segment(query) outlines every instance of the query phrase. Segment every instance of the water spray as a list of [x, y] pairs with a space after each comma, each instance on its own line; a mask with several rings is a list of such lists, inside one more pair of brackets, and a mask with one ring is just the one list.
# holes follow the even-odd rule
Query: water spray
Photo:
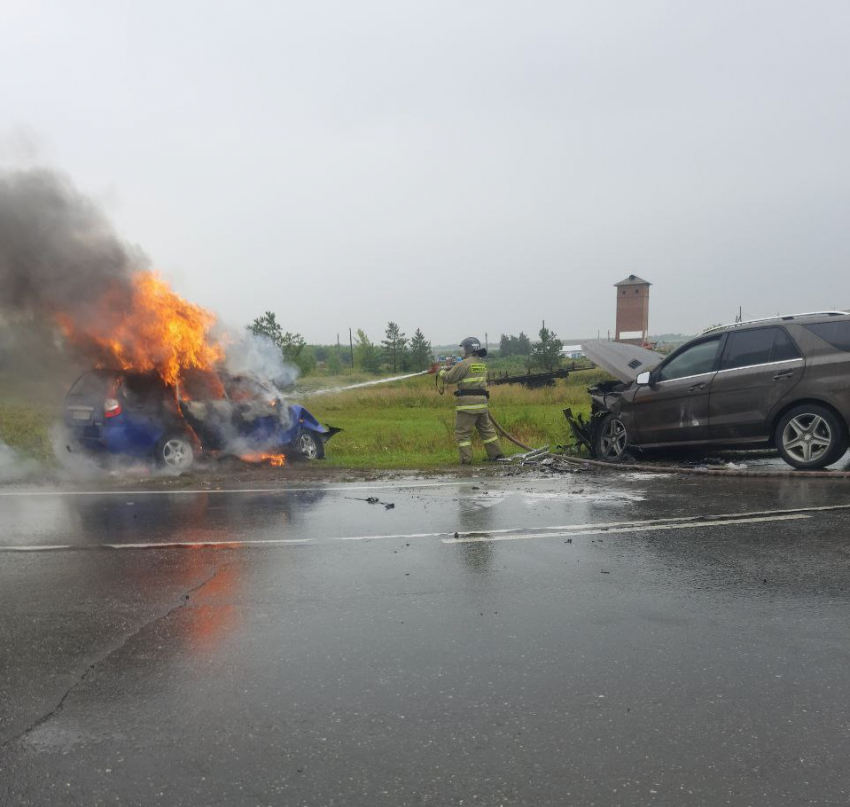
[[315, 396], [336, 393], [388, 383], [407, 379], [427, 374], [433, 371], [429, 369], [422, 371], [384, 378], [367, 381], [344, 386], [307, 391], [299, 393], [299, 397]]

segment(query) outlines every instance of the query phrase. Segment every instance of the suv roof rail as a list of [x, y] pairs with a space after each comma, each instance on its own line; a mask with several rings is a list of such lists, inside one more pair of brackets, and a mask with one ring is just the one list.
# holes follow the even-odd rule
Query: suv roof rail
[[814, 316], [849, 316], [850, 312], [838, 310], [830, 310], [826, 311], [806, 312], [793, 314], [779, 315], [713, 326], [701, 333], [706, 334], [721, 330], [765, 322], [779, 321], [784, 320], [793, 320], [798, 318]]

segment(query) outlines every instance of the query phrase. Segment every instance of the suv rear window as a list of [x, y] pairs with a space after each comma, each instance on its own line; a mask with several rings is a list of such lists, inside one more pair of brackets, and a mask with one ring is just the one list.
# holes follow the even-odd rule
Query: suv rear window
[[734, 369], [800, 358], [800, 353], [783, 328], [771, 327], [734, 332], [729, 335], [723, 358], [721, 369]]
[[843, 319], [839, 321], [834, 321], [805, 325], [806, 328], [839, 350], [850, 352], [850, 319]]

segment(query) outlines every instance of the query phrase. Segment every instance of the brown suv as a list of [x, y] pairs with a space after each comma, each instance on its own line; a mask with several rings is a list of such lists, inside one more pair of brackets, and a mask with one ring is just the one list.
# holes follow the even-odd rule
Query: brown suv
[[620, 357], [612, 360], [614, 349], [598, 342], [586, 344], [586, 352], [621, 379], [592, 387], [593, 412], [590, 442], [597, 457], [615, 462], [630, 448], [657, 448], [677, 446], [710, 446], [734, 448], [775, 446], [785, 461], [797, 468], [816, 470], [839, 460], [847, 449], [850, 418], [850, 314], [841, 311], [779, 317], [712, 328], [665, 358], [639, 348], [615, 345]]

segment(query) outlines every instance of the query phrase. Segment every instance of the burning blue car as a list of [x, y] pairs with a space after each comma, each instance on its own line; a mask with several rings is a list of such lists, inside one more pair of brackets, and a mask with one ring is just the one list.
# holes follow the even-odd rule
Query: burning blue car
[[115, 370], [93, 370], [85, 373], [74, 383], [65, 399], [65, 423], [71, 439], [68, 449], [153, 460], [172, 470], [187, 470], [202, 452], [223, 455], [233, 455], [252, 460], [277, 452], [294, 454], [309, 459], [322, 459], [325, 454], [325, 444], [339, 429], [320, 424], [303, 406], [284, 403], [274, 389], [253, 378], [199, 370], [186, 372], [178, 386], [166, 384], [158, 373]]

